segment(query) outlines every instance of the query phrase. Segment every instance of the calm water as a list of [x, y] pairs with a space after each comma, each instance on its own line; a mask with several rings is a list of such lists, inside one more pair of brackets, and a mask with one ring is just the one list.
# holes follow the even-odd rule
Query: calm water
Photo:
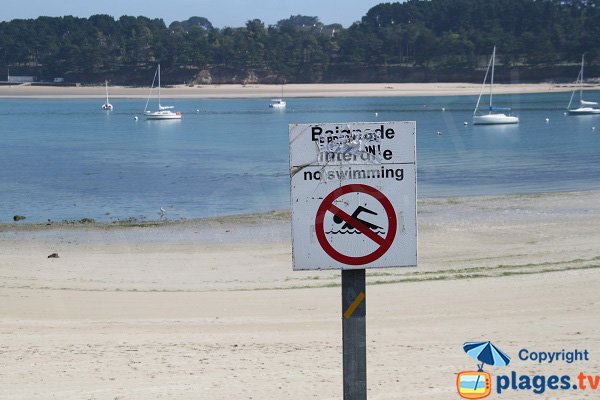
[[219, 100], [176, 100], [168, 102], [184, 113], [182, 121], [134, 121], [144, 107], [145, 100], [112, 100], [116, 110], [110, 113], [99, 110], [102, 100], [22, 100], [0, 99], [0, 222], [9, 222], [15, 214], [26, 215], [29, 222], [90, 217], [100, 221], [134, 218], [157, 219], [162, 206], [170, 219], [213, 216], [289, 208], [288, 143], [288, 123], [364, 121], [417, 120], [418, 193], [420, 197], [520, 193], [529, 192], [600, 189], [600, 116], [566, 117], [563, 113], [569, 93], [548, 94], [495, 96], [497, 104], [512, 105], [522, 122], [515, 126], [464, 126], [463, 121], [469, 121], [476, 98], [472, 96], [442, 97], [324, 99], [289, 99], [287, 111], [269, 110], [265, 99]]

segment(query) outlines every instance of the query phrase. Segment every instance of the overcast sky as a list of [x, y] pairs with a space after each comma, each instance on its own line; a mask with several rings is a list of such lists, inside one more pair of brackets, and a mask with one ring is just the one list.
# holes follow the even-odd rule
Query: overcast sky
[[181, 21], [193, 16], [205, 17], [216, 27], [221, 28], [226, 26], [237, 27], [245, 25], [246, 21], [256, 18], [260, 19], [268, 25], [297, 14], [319, 17], [320, 21], [326, 24], [339, 23], [346, 27], [361, 19], [372, 6], [385, 2], [385, 0], [161, 0], [100, 0], [96, 1], [82, 0], [22, 0], [18, 1], [2, 0], [0, 7], [0, 21], [8, 21], [14, 19], [36, 18], [40, 16], [57, 16], [72, 15], [80, 17], [88, 17], [95, 14], [107, 14], [117, 18], [123, 15], [137, 16], [141, 15], [151, 18], [162, 18], [167, 25], [176, 20]]

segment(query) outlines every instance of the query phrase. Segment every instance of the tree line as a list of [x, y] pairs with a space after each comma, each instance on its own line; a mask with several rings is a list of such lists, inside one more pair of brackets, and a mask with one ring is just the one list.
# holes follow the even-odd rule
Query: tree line
[[163, 20], [143, 17], [96, 15], [86, 18], [64, 16], [0, 22], [0, 74], [9, 71], [13, 75], [33, 75], [42, 81], [62, 76], [70, 82], [97, 83], [107, 79], [116, 84], [149, 84], [156, 64], [161, 63], [165, 83], [242, 83], [255, 82], [278, 83], [429, 81], [480, 80], [480, 73], [474, 73], [485, 66], [493, 45], [498, 47], [498, 78], [508, 80], [572, 79], [583, 52], [593, 75], [600, 51], [600, 0], [409, 0], [401, 3], [383, 3], [371, 8], [361, 20], [347, 27], [337, 24], [324, 25], [317, 17], [296, 15], [268, 26], [259, 19], [251, 19], [242, 27], [215, 28], [205, 17], [195, 17], [166, 25]]

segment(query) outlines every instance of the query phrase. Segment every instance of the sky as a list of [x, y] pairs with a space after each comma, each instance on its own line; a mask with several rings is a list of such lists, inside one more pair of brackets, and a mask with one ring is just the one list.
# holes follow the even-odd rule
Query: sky
[[81, 0], [61, 0], [57, 1], [39, 0], [25, 0], [15, 1], [3, 0], [0, 9], [0, 21], [35, 18], [39, 16], [58, 16], [71, 15], [79, 17], [88, 17], [95, 14], [107, 14], [117, 18], [123, 15], [137, 16], [141, 15], [151, 18], [162, 18], [167, 25], [174, 21], [181, 21], [193, 16], [206, 17], [215, 27], [222, 28], [226, 26], [235, 27], [244, 26], [248, 20], [258, 18], [268, 25], [297, 14], [318, 17], [323, 24], [339, 23], [346, 27], [361, 19], [372, 6], [394, 0], [161, 0], [101, 0], [97, 1]]

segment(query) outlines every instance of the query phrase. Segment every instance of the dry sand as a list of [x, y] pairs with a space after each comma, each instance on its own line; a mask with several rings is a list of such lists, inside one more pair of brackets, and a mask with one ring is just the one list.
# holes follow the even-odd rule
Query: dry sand
[[[481, 85], [472, 83], [378, 83], [376, 84], [289, 84], [284, 86], [284, 97], [288, 98], [299, 97], [385, 97], [418, 96], [473, 95], [478, 95], [481, 89]], [[167, 98], [262, 98], [279, 97], [281, 93], [280, 85], [202, 85], [192, 86], [178, 85], [161, 89], [161, 96]], [[0, 98], [105, 98], [105, 88], [88, 86], [76, 87], [35, 86], [25, 84], [14, 86], [0, 86]], [[569, 91], [573, 90], [573, 85], [568, 84], [539, 83], [541, 84], [498, 84], [493, 87], [496, 94], [542, 93], [548, 92]], [[110, 98], [148, 98], [149, 88], [137, 88], [114, 86], [109, 88]], [[600, 90], [600, 85], [596, 84], [587, 85], [585, 90]]]
[[[338, 399], [342, 398], [340, 271], [292, 272], [289, 213], [283, 213], [142, 226], [0, 225], [0, 399]], [[367, 271], [367, 334], [369, 399], [456, 399], [455, 373], [475, 368], [475, 362], [462, 352], [463, 341], [492, 340], [514, 358], [509, 368], [489, 367], [491, 374], [569, 374], [600, 374], [600, 289], [600, 191], [496, 197], [421, 200], [419, 204], [419, 268]], [[542, 365], [517, 359], [520, 348], [541, 351], [589, 349], [590, 361]], [[593, 392], [551, 392], [538, 396], [526, 391], [510, 391], [503, 398], [598, 398]], [[46, 258], [56, 251], [61, 258]]]

